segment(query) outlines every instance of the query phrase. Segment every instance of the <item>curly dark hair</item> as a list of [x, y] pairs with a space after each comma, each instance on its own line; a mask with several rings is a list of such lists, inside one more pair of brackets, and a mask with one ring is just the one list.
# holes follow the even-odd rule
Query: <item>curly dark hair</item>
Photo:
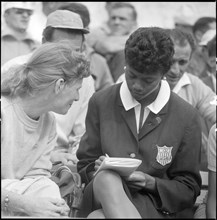
[[147, 74], [152, 74], [160, 71], [163, 75], [167, 73], [172, 65], [172, 61], [174, 53], [174, 46], [172, 41], [170, 37], [167, 32], [163, 29], [158, 27], [141, 27], [131, 34], [126, 43], [125, 48], [125, 55], [126, 63], [131, 67], [137, 71], [141, 73], [145, 72]]

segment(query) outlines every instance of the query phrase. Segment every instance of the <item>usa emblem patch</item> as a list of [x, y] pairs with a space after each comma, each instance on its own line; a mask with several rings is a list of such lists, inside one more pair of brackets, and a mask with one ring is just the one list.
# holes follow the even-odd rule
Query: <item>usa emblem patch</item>
[[164, 166], [169, 163], [171, 162], [172, 158], [172, 148], [174, 147], [169, 147], [165, 146], [161, 147], [157, 145], [156, 144], [158, 151], [158, 153], [156, 157], [157, 162], [161, 164], [163, 166]]

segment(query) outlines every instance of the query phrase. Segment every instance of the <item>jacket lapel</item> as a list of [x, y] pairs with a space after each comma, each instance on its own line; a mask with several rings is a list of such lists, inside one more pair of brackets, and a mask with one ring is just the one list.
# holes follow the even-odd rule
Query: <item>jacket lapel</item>
[[119, 106], [121, 114], [126, 123], [136, 140], [138, 140], [138, 135], [137, 133], [136, 122], [134, 108], [127, 111], [125, 109], [121, 100], [120, 95], [120, 88], [119, 91], [117, 94], [117, 102]]
[[138, 135], [139, 140], [141, 139], [147, 134], [160, 125], [163, 119], [166, 115], [168, 106], [168, 102], [164, 107], [158, 114], [154, 114], [153, 112], [150, 112], [142, 128], [141, 129], [139, 134]]
[[138, 140], [138, 136], [136, 126], [136, 122], [134, 108], [129, 110], [130, 111], [125, 111], [124, 107], [123, 106], [119, 108], [121, 108], [121, 113], [129, 128], [136, 139], [137, 140]]

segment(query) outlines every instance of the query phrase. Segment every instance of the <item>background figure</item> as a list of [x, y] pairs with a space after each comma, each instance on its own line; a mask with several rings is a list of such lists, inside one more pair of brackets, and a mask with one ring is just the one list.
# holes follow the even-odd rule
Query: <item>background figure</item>
[[182, 4], [184, 5], [179, 6], [176, 11], [174, 18], [174, 24], [175, 28], [180, 29], [184, 31], [186, 31], [192, 34], [192, 29], [195, 22], [195, 15], [197, 12], [195, 7], [193, 6], [195, 5], [186, 5]]
[[90, 35], [86, 38], [89, 45], [93, 47], [95, 51], [103, 55], [106, 59], [113, 77], [114, 83], [123, 72], [124, 70], [124, 52], [123, 52], [126, 41], [130, 33], [136, 29], [137, 25], [137, 13], [133, 5], [125, 2], [119, 2], [112, 4], [108, 14], [109, 18], [107, 22], [97, 29], [91, 31]]
[[[111, 218], [166, 218], [193, 217], [193, 208], [196, 198], [200, 192], [201, 180], [199, 172], [199, 158], [201, 142], [201, 132], [198, 112], [189, 104], [172, 92], [167, 82], [163, 78], [170, 68], [173, 62], [174, 46], [169, 34], [163, 29], [155, 27], [149, 28], [140, 28], [131, 34], [126, 43], [125, 50], [126, 67], [125, 72], [126, 80], [121, 84], [117, 84], [94, 94], [90, 99], [86, 119], [86, 131], [81, 140], [77, 153], [78, 160], [77, 167], [83, 181], [86, 185], [81, 212], [81, 217], [96, 218], [100, 217]], [[95, 175], [94, 174], [104, 159], [106, 153], [111, 157], [134, 158], [143, 160], [138, 169], [128, 176], [121, 176], [113, 170], [102, 170]]]
[[28, 31], [40, 42], [41, 42], [41, 38], [43, 31], [44, 28], [46, 24], [47, 18], [48, 15], [56, 10], [58, 10], [56, 9], [62, 5], [67, 4], [69, 3], [67, 2], [48, 2], [42, 1], [44, 2], [34, 2], [35, 6], [35, 12], [31, 19], [29, 27], [28, 26]]
[[214, 124], [211, 129], [210, 132], [209, 136], [208, 149], [208, 162], [209, 178], [208, 193], [206, 209], [206, 217], [208, 218], [212, 218], [216, 219], [216, 124]]
[[61, 114], [66, 114], [73, 102], [79, 99], [79, 90], [81, 87], [83, 78], [89, 76], [89, 64], [81, 53], [74, 52], [69, 41], [54, 43], [47, 43], [40, 46], [23, 65], [14, 66], [9, 69], [7, 74], [3, 75], [1, 81], [1, 176], [1, 208], [5, 215], [20, 216], [59, 217], [68, 215], [69, 208], [61, 197], [59, 187], [50, 179], [51, 175], [52, 162], [57, 162], [50, 156], [55, 146], [57, 136], [55, 119], [51, 111]]
[[[83, 51], [86, 55], [88, 59], [90, 62], [91, 73], [94, 79], [95, 83], [95, 91], [98, 91], [102, 89], [106, 88], [110, 86], [114, 83], [108, 66], [105, 58], [99, 54], [92, 48], [88, 45], [86, 41], [83, 44]], [[75, 3], [73, 2], [59, 7], [59, 9], [64, 10], [68, 10], [73, 12], [79, 14], [83, 22], [84, 28], [89, 29], [90, 19], [88, 8], [84, 5], [80, 3]]]
[[216, 121], [216, 110], [214, 106], [210, 105], [210, 102], [213, 98], [215, 94], [212, 90], [197, 77], [187, 72], [187, 66], [190, 61], [192, 54], [194, 50], [194, 42], [191, 35], [178, 29], [170, 29], [169, 32], [175, 46], [175, 53], [173, 59], [173, 64], [167, 74], [165, 75], [168, 82], [172, 91], [176, 93], [182, 98], [189, 103], [199, 111], [201, 117], [202, 135], [202, 143], [201, 154], [200, 169], [207, 172], [207, 157], [206, 153], [207, 149], [207, 140], [210, 128]]
[[21, 55], [26, 54], [34, 50], [39, 44], [27, 31], [28, 25], [34, 10], [33, 11], [32, 3], [30, 2], [4, 2], [4, 14], [5, 24], [2, 31], [1, 38], [1, 66], [6, 62], [11, 59], [17, 56]]
[[[206, 192], [206, 194], [204, 198], [197, 208], [194, 215], [194, 218], [216, 218], [216, 122], [211, 128], [209, 133], [207, 150], [208, 170], [208, 192]], [[212, 105], [217, 105], [217, 96], [215, 96], [213, 101], [209, 103]]]
[[202, 46], [202, 50], [203, 56], [207, 66], [207, 71], [205, 72], [207, 73], [201, 74], [206, 76], [200, 79], [207, 85], [215, 92], [216, 92], [216, 30], [208, 30], [203, 36], [201, 42], [200, 41], [200, 46]]
[[211, 29], [215, 29], [216, 31], [216, 18], [214, 17], [201, 17], [194, 23], [193, 28], [192, 27], [194, 37], [196, 41], [196, 48], [192, 55], [192, 57], [187, 69], [187, 71], [201, 78], [201, 77], [205, 77], [204, 73], [206, 73], [206, 63], [203, 56], [200, 45], [199, 44], [204, 33], [209, 30]]

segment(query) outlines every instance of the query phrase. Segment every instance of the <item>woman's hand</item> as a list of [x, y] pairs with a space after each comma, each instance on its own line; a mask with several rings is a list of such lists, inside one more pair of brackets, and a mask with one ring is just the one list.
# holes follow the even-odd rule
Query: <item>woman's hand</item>
[[128, 186], [133, 189], [137, 190], [146, 189], [152, 191], [156, 191], [155, 180], [155, 178], [147, 174], [140, 171], [134, 171], [132, 174], [126, 177], [125, 178], [126, 181]]
[[68, 216], [69, 210], [70, 210], [64, 199], [51, 198], [37, 197], [31, 198], [33, 197], [27, 196], [26, 195], [25, 212], [26, 214], [30, 216], [37, 217], [53, 217]]
[[132, 174], [126, 177], [125, 178], [126, 182], [127, 180], [127, 185], [131, 188], [138, 190], [139, 190], [145, 187], [146, 183], [146, 178], [145, 173], [144, 173], [140, 171], [134, 171]]
[[97, 170], [105, 158], [105, 156], [103, 155], [99, 157], [95, 162], [95, 164], [94, 169]]

